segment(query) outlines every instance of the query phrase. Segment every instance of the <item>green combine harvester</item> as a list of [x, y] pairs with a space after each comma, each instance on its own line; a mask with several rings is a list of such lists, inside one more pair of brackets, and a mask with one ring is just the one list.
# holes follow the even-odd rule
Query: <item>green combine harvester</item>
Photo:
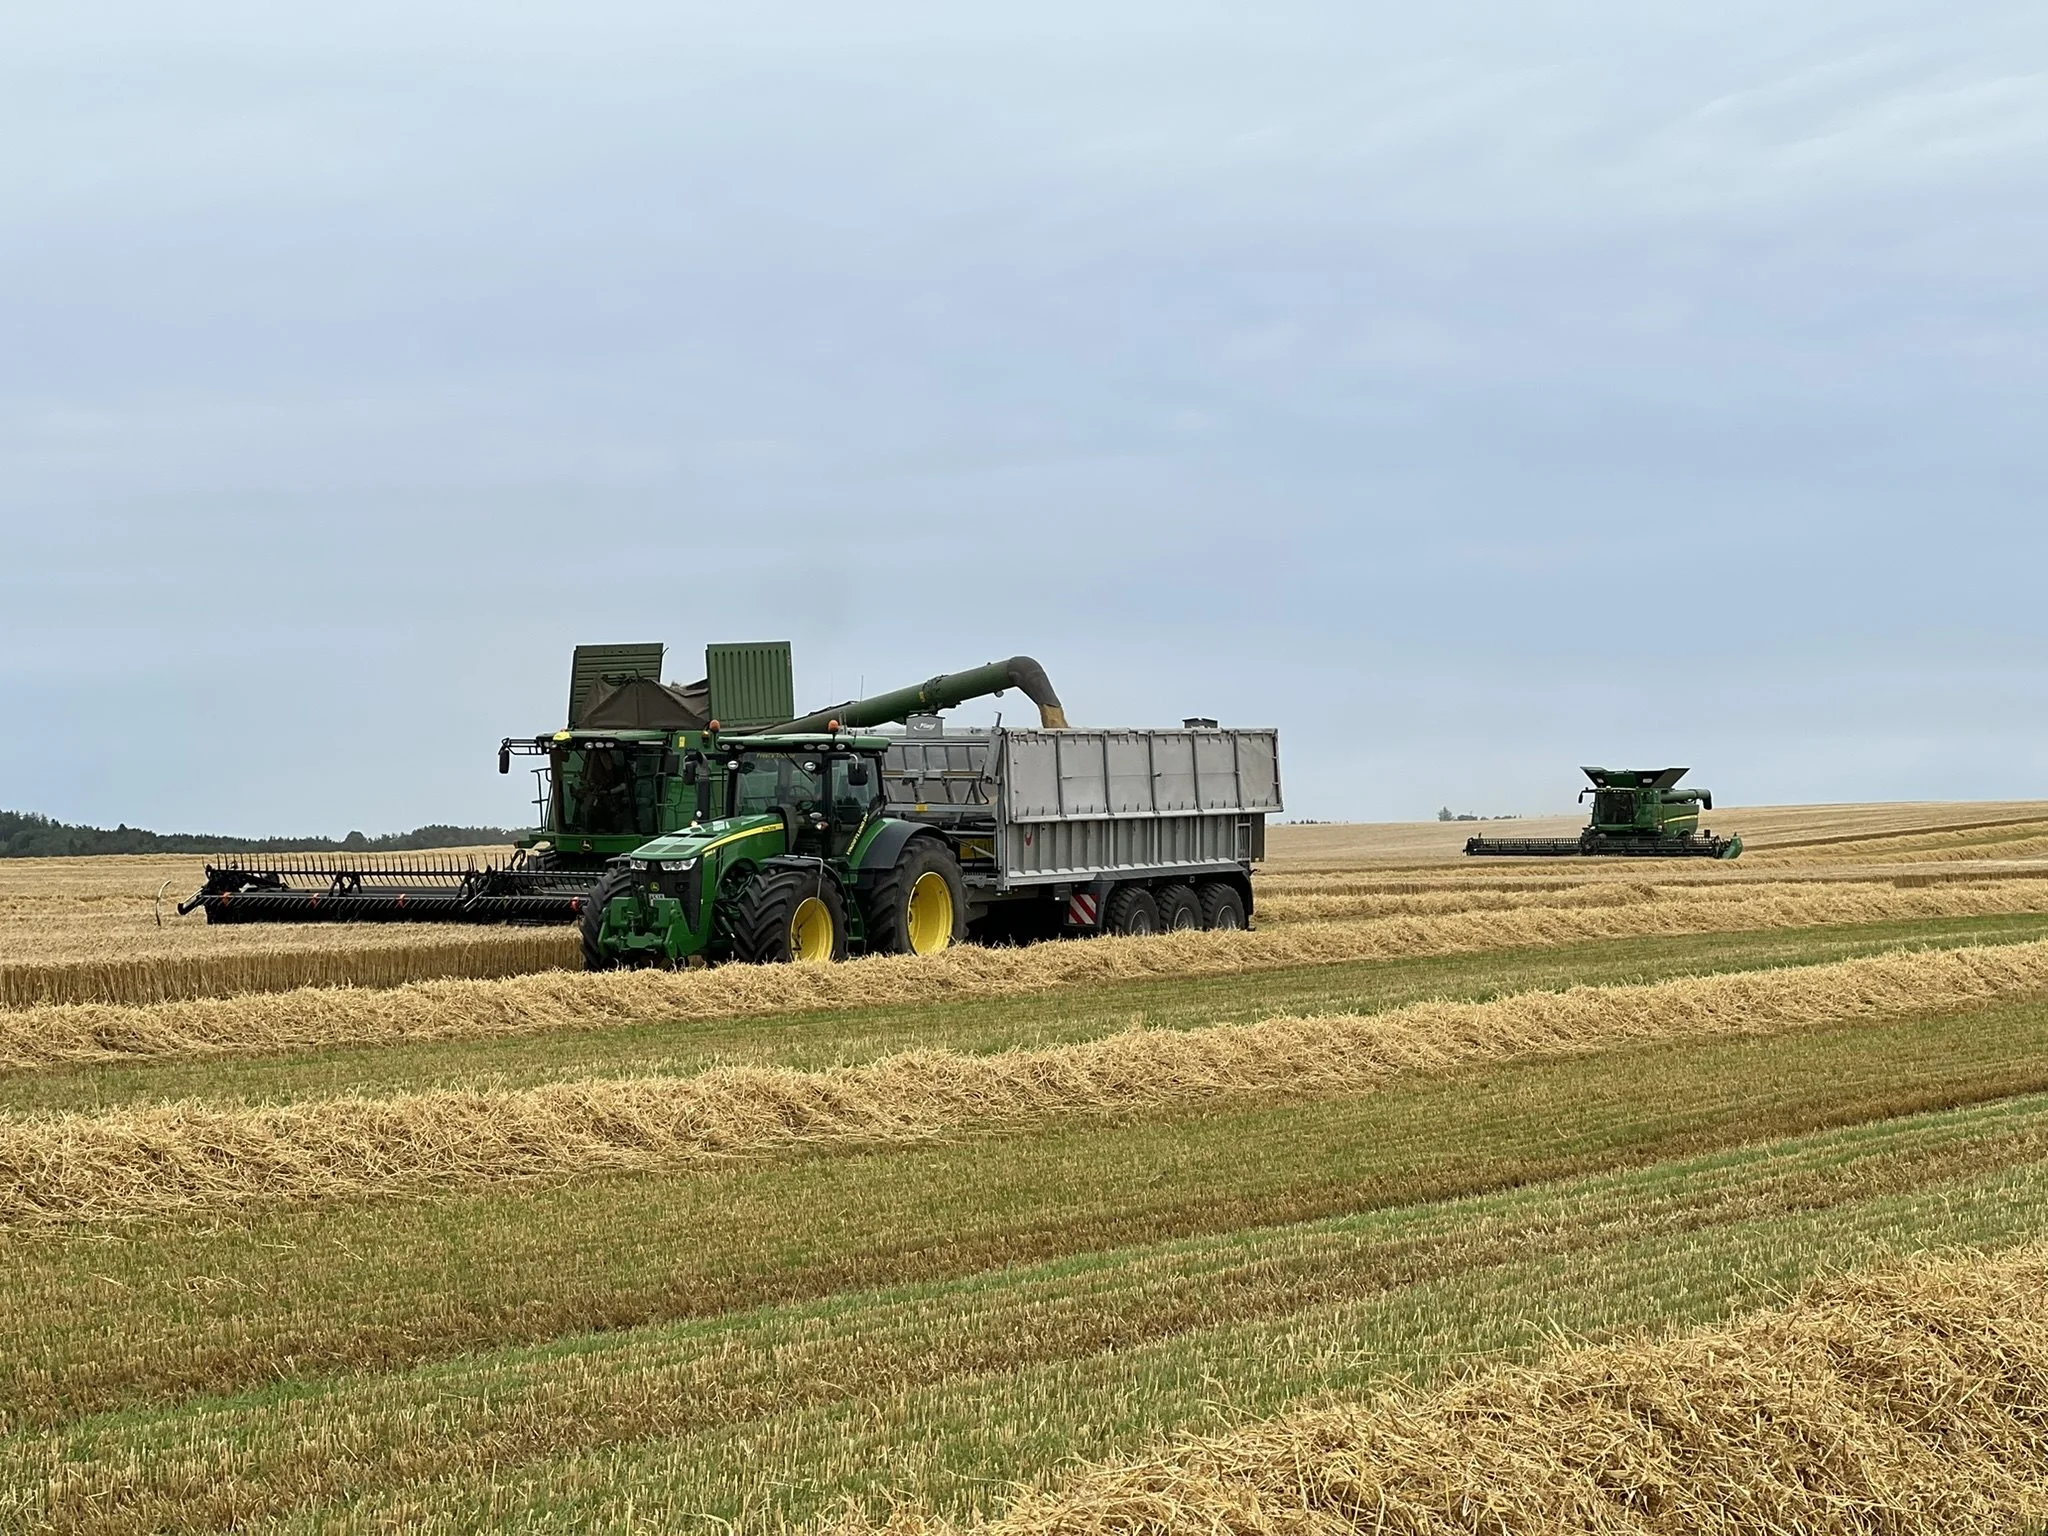
[[1472, 837], [1465, 846], [1465, 854], [1517, 857], [1600, 856], [1734, 859], [1743, 851], [1740, 836], [1723, 838], [1699, 830], [1700, 811], [1712, 809], [1711, 791], [1675, 788], [1688, 769], [1617, 770], [1598, 767], [1582, 768], [1592, 785], [1579, 793], [1582, 802], [1589, 793], [1594, 801], [1590, 824], [1574, 839], [1524, 839]]

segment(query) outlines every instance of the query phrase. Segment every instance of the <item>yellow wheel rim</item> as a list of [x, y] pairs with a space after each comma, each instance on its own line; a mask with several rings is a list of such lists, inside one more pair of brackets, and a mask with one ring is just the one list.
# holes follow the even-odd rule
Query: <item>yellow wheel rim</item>
[[823, 963], [832, 961], [834, 946], [833, 922], [829, 908], [818, 896], [807, 896], [799, 903], [792, 915], [790, 926], [790, 952], [793, 960], [804, 963]]
[[920, 955], [938, 952], [952, 945], [955, 924], [955, 907], [950, 885], [938, 871], [927, 871], [917, 878], [910, 893], [907, 912], [907, 928], [912, 952]]

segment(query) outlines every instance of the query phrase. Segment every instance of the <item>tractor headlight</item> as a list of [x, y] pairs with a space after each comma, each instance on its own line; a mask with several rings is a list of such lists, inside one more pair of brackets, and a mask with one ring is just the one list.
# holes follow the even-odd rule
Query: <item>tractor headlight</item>
[[628, 859], [625, 866], [633, 872], [646, 873], [654, 867], [651, 861], [638, 859]]

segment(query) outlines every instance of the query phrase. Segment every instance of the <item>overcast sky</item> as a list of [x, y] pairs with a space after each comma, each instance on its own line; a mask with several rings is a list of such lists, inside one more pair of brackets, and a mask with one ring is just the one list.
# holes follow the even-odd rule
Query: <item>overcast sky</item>
[[706, 640], [791, 638], [805, 707], [1021, 651], [1043, 659], [1077, 724], [1173, 724], [1186, 713], [1281, 727], [1290, 814], [1352, 820], [1570, 808], [1580, 762], [1684, 762], [1725, 802], [2047, 796], [2048, 9], [2038, 4], [1029, 4], [352, 3], [348, 6], [88, 4], [10, 10], [0, 47], [0, 805], [84, 821], [255, 834], [523, 819], [522, 791], [493, 772], [497, 739], [558, 726], [574, 642], [665, 639], [677, 681], [697, 677]]

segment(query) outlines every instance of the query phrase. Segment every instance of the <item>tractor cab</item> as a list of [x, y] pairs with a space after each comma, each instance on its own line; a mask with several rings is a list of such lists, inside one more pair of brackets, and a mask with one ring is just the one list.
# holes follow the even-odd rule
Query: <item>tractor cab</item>
[[843, 856], [886, 805], [881, 769], [887, 738], [832, 733], [828, 734], [728, 738], [687, 754], [682, 767], [683, 783], [697, 786], [697, 823], [776, 814], [784, 821], [790, 853], [830, 859]]

